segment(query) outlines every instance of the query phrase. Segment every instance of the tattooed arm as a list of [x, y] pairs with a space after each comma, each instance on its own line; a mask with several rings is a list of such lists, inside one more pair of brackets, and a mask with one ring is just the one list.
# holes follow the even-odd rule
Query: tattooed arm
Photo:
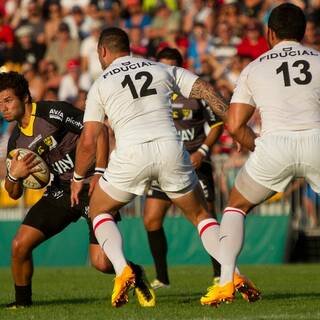
[[223, 99], [217, 95], [216, 91], [214, 89], [209, 83], [198, 78], [193, 85], [189, 98], [201, 99], [205, 100], [210, 107], [216, 115], [218, 115], [225, 123], [227, 119], [227, 112], [229, 108], [229, 105], [223, 101]]

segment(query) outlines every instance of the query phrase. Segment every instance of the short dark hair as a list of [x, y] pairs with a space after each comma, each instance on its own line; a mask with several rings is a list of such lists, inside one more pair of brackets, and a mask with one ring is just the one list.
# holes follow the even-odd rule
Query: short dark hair
[[27, 97], [28, 97], [28, 102], [31, 103], [32, 101], [28, 83], [24, 76], [16, 72], [10, 71], [12, 72], [5, 73], [7, 72], [1, 72], [0, 75], [0, 92], [5, 91], [3, 90], [11, 89], [13, 90], [15, 95], [22, 101]]
[[123, 30], [119, 28], [113, 27], [109, 28], [107, 28], [102, 31], [100, 35], [98, 43], [98, 47], [105, 47], [110, 51], [114, 53], [121, 52], [130, 52], [130, 46], [129, 39], [127, 33]]
[[177, 49], [169, 47], [166, 47], [159, 51], [156, 56], [156, 60], [159, 61], [162, 59], [165, 59], [172, 60], [176, 61], [176, 65], [179, 67], [182, 67], [183, 63], [183, 58], [181, 54]]
[[280, 5], [273, 9], [270, 15], [268, 22], [268, 27], [275, 32], [277, 38], [282, 39], [291, 39], [299, 41], [299, 42], [303, 39], [306, 27], [306, 18], [302, 10], [297, 6], [290, 3], [285, 3]]

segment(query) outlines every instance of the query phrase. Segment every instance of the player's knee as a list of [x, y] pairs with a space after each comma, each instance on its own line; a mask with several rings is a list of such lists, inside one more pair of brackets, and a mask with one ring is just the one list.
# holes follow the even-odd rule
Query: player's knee
[[23, 260], [30, 256], [32, 251], [32, 249], [28, 247], [26, 243], [21, 239], [19, 238], [15, 238], [12, 242], [12, 258], [15, 259], [19, 260]]
[[162, 219], [157, 217], [145, 215], [144, 218], [144, 225], [146, 230], [148, 231], [152, 231], [160, 229], [162, 226]]

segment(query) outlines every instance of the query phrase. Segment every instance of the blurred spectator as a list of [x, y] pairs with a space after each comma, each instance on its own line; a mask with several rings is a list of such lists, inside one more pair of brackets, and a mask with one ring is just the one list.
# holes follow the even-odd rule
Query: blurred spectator
[[227, 23], [230, 27], [232, 30], [234, 35], [239, 35], [241, 31], [241, 25], [239, 19], [239, 17], [238, 8], [236, 4], [231, 2], [229, 4], [228, 2], [221, 5], [218, 16], [217, 17], [217, 24], [222, 23]]
[[100, 10], [99, 3], [103, 2], [104, 4], [104, 1], [91, 1], [88, 6], [87, 9], [86, 14], [90, 22], [96, 21], [97, 20], [103, 18], [103, 10]]
[[188, 68], [188, 63], [187, 56], [189, 45], [189, 39], [183, 34], [181, 30], [171, 31], [167, 36], [165, 41], [160, 42], [159, 46], [156, 48], [156, 52], [152, 53], [153, 52], [149, 51], [149, 55], [155, 56], [157, 52], [158, 52], [164, 48], [167, 47], [175, 48], [179, 51], [183, 58], [183, 67]]
[[[247, 56], [243, 56], [237, 55], [232, 58], [231, 62], [223, 71], [223, 78], [226, 82], [226, 85], [231, 95], [236, 85], [236, 83], [240, 74], [242, 70], [247, 64], [251, 62], [251, 58]], [[220, 75], [216, 75], [217, 78], [220, 78]]]
[[148, 28], [150, 25], [152, 21], [151, 17], [143, 12], [140, 0], [127, 0], [125, 1], [126, 5], [126, 8], [128, 12], [128, 17], [125, 19], [124, 24], [124, 28], [128, 30], [128, 31], [133, 27], [138, 27], [142, 30], [143, 34], [143, 36], [148, 35]]
[[74, 106], [79, 109], [84, 111], [85, 107], [86, 97], [87, 99], [87, 93], [89, 93], [85, 90], [80, 89], [78, 93], [77, 97], [74, 103]]
[[108, 4], [108, 7], [105, 11], [104, 9], [104, 14], [103, 16], [106, 27], [121, 27], [123, 21], [121, 15], [123, 11], [123, 9], [121, 6], [120, 2], [117, 0], [114, 0], [110, 1], [110, 8]]
[[244, 0], [239, 2], [240, 14], [244, 16], [245, 17], [258, 19], [260, 14], [261, 14], [264, 2], [266, 2], [263, 0]]
[[315, 23], [317, 28], [319, 28], [320, 26], [320, 1], [318, 0], [310, 0], [309, 2], [308, 13], [311, 20]]
[[62, 9], [60, 5], [59, 1], [53, 1], [48, 4], [48, 19], [45, 24], [45, 37], [46, 43], [48, 43], [53, 40], [56, 36], [58, 32], [60, 23], [62, 22]]
[[14, 40], [14, 36], [13, 31], [9, 25], [5, 23], [4, 14], [5, 13], [0, 10], [0, 65], [4, 64], [5, 60], [6, 50], [11, 47], [13, 46]]
[[5, 23], [5, 19], [4, 12], [3, 13], [0, 9], [0, 53], [6, 47], [10, 47], [13, 45], [14, 39], [14, 34], [12, 29], [9, 25]]
[[76, 59], [70, 59], [67, 63], [67, 73], [62, 77], [58, 93], [59, 100], [67, 101], [71, 103], [74, 103], [80, 90], [88, 91], [91, 85], [90, 76], [86, 73], [81, 73], [80, 65], [80, 61]]
[[57, 101], [58, 99], [58, 90], [55, 88], [48, 87], [45, 92], [44, 99], [44, 101]]
[[69, 59], [79, 58], [80, 44], [78, 39], [71, 39], [70, 35], [70, 31], [68, 26], [65, 22], [61, 22], [58, 29], [57, 38], [48, 44], [47, 51], [45, 56], [46, 60], [51, 60], [55, 62], [58, 67], [58, 72], [62, 75], [66, 70], [66, 66]]
[[249, 56], [253, 59], [255, 59], [268, 50], [269, 50], [267, 42], [265, 38], [262, 34], [262, 27], [257, 21], [251, 20], [246, 26], [245, 30], [245, 34], [237, 48], [239, 56], [240, 55], [244, 55]]
[[196, 24], [203, 24], [207, 32], [210, 34], [213, 32], [214, 18], [212, 8], [207, 5], [207, 1], [203, 0], [194, 0], [190, 8], [186, 13], [184, 17], [183, 24], [183, 31], [187, 33], [190, 33], [195, 25]]
[[161, 41], [166, 41], [169, 34], [173, 32], [174, 33], [180, 30], [181, 17], [179, 12], [175, 11], [171, 11], [167, 5], [161, 4], [157, 9], [154, 17], [150, 26], [149, 35], [150, 39], [154, 41], [154, 45], [156, 48]]
[[142, 6], [144, 11], [153, 14], [156, 12], [159, 6], [163, 5], [167, 7], [172, 11], [176, 11], [178, 8], [178, 1], [174, 0], [142, 0]]
[[65, 15], [69, 14], [74, 6], [78, 6], [85, 10], [87, 10], [86, 9], [90, 2], [90, 0], [60, 0], [60, 3], [63, 9], [64, 15]]
[[210, 52], [214, 49], [212, 36], [208, 34], [206, 30], [204, 25], [200, 23], [195, 23], [192, 34], [190, 38], [190, 44], [188, 50], [188, 64], [191, 70], [199, 74], [202, 72], [201, 68], [202, 62]]
[[15, 34], [17, 38], [17, 41], [12, 48], [9, 48], [6, 53], [6, 61], [10, 61], [15, 62], [21, 64], [25, 63], [29, 63], [37, 65], [39, 61], [43, 58], [45, 51], [45, 46], [36, 42], [32, 40], [33, 27], [29, 25], [23, 25], [16, 30]]
[[40, 44], [44, 44], [45, 42], [45, 38], [44, 29], [45, 23], [42, 17], [41, 7], [40, 6], [36, 0], [31, 0], [27, 5], [27, 16], [20, 21], [19, 26], [31, 26], [33, 31], [31, 37], [32, 37], [32, 41], [36, 42]]
[[148, 52], [147, 43], [145, 38], [143, 38], [143, 32], [140, 27], [136, 26], [135, 28], [134, 26], [129, 29], [129, 34], [131, 49], [131, 51], [134, 56], [141, 57], [146, 57]]
[[28, 63], [24, 63], [21, 68], [21, 72], [24, 76], [28, 82], [31, 95], [31, 96], [34, 101], [38, 101], [42, 100], [46, 89], [45, 84], [42, 79], [37, 72], [33, 64]]
[[240, 43], [240, 38], [233, 35], [231, 27], [226, 22], [219, 22], [216, 28], [216, 35], [213, 39], [213, 47], [210, 53], [214, 55], [218, 61], [218, 62], [223, 63], [228, 59], [230, 64], [231, 58], [235, 56], [237, 52], [236, 46]]
[[319, 30], [317, 33], [315, 21], [311, 20], [308, 20], [307, 22], [305, 35], [302, 43], [307, 46], [312, 47], [318, 50], [320, 49], [320, 43]]
[[61, 76], [58, 71], [58, 68], [55, 62], [51, 61], [43, 60], [40, 64], [39, 66], [39, 70], [42, 77], [44, 83], [47, 89], [50, 88], [57, 90], [58, 90], [61, 80]]
[[98, 42], [99, 36], [103, 26], [102, 22], [99, 20], [94, 20], [91, 24], [90, 36], [83, 40], [80, 47], [81, 67], [82, 72], [88, 72], [92, 80], [94, 80], [98, 78], [102, 71], [98, 56], [97, 49]]
[[81, 40], [85, 38], [89, 35], [90, 31], [90, 24], [91, 22], [89, 18], [84, 14], [83, 9], [79, 6], [77, 5], [73, 7], [72, 6], [71, 13], [64, 18], [64, 23], [65, 21], [68, 25], [70, 30], [70, 35], [72, 39], [81, 39]]

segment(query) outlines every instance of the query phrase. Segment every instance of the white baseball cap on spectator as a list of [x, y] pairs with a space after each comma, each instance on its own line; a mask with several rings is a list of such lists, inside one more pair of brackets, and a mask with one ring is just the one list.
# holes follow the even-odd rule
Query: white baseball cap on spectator
[[103, 26], [103, 22], [100, 20], [97, 19], [93, 20], [90, 24], [90, 31], [97, 30], [101, 30]]
[[24, 25], [20, 27], [15, 31], [15, 35], [20, 38], [20, 37], [31, 36], [33, 32], [33, 27], [29, 25]]

